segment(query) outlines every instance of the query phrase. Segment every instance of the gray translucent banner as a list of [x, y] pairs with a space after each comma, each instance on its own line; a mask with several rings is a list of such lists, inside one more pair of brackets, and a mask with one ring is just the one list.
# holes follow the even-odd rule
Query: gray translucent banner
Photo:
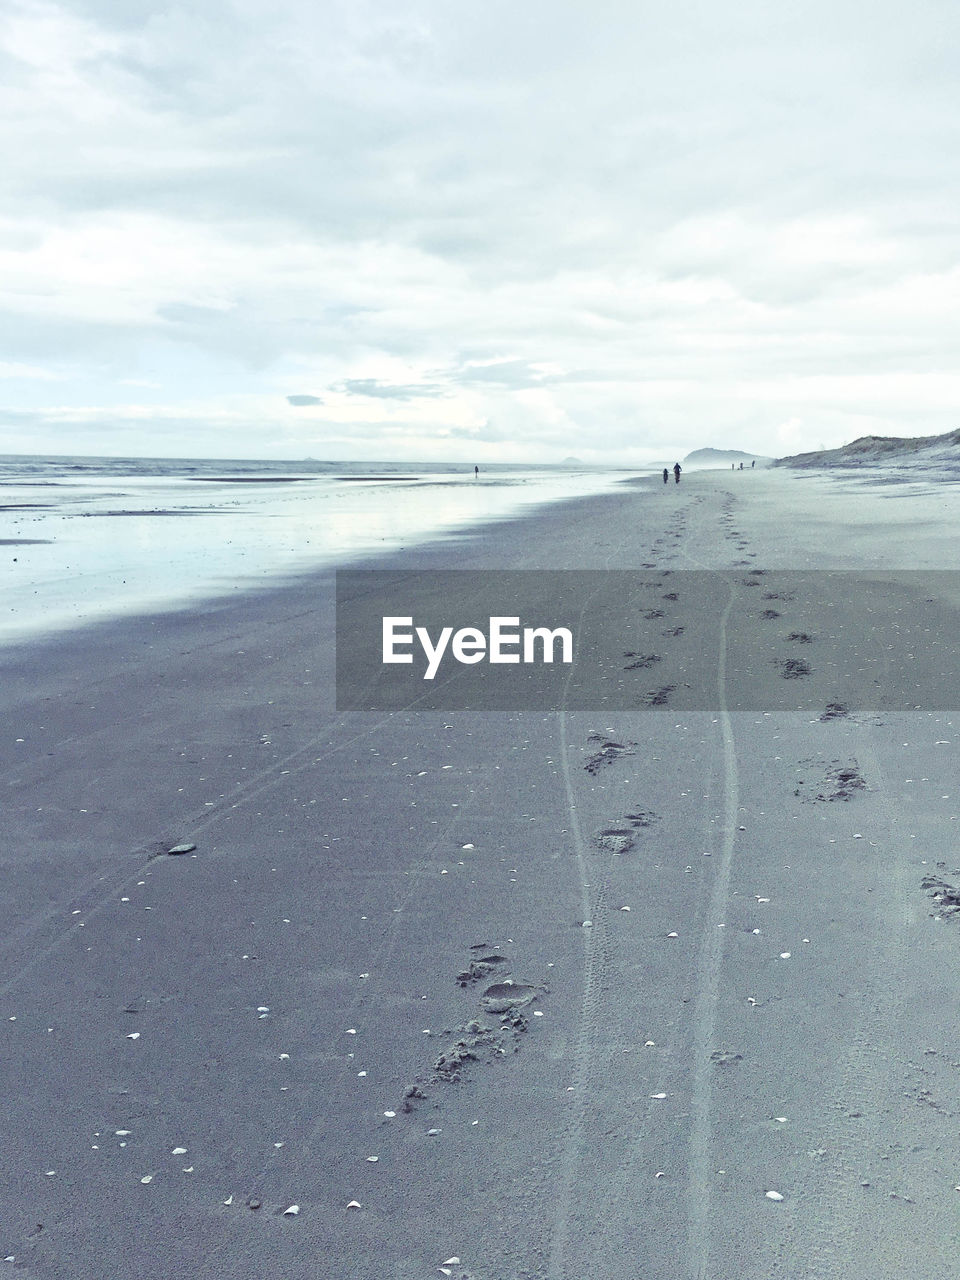
[[716, 571], [398, 571], [358, 570], [336, 574], [337, 710], [602, 710], [802, 711], [828, 720], [851, 715], [957, 707], [960, 639], [960, 573], [898, 570], [874, 572], [748, 569]]

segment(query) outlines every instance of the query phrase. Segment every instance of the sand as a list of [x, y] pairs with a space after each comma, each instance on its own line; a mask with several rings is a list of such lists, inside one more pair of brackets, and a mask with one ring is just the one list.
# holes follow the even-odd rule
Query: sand
[[[947, 1277], [954, 1274], [960, 1178], [960, 951], [957, 746], [947, 643], [958, 602], [950, 578], [885, 577], [884, 570], [955, 569], [960, 490], [760, 471], [685, 475], [680, 486], [640, 483], [397, 556], [393, 568], [642, 569], [650, 586], [604, 600], [604, 628], [627, 637], [670, 575], [717, 569], [727, 597], [718, 611], [678, 595], [662, 606], [661, 667], [676, 647], [714, 682], [711, 704], [685, 709], [643, 701], [671, 681], [644, 664], [620, 675], [632, 694], [601, 711], [335, 713], [331, 575], [174, 614], [123, 620], [0, 651], [4, 871], [0, 896], [0, 1069], [4, 1098], [0, 1206], [0, 1274], [21, 1277], [236, 1277], [513, 1280]], [[908, 641], [922, 694], [915, 710], [891, 709], [843, 665], [868, 648], [893, 655], [922, 604]], [[850, 570], [842, 627], [830, 591], [767, 602], [760, 570]], [[817, 712], [776, 709], [792, 684], [816, 689]], [[744, 706], [744, 651], [757, 654]], [[785, 680], [791, 659], [809, 671]]]

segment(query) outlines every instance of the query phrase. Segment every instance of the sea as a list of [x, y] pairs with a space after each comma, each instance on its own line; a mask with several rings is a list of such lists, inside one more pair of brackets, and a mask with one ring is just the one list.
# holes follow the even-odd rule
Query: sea
[[485, 465], [477, 478], [472, 466], [437, 463], [181, 459], [0, 455], [0, 644], [119, 616], [157, 612], [275, 582], [318, 568], [352, 563], [427, 541], [458, 538], [476, 526], [513, 518], [549, 503], [607, 491], [645, 469], [592, 468], [576, 465], [548, 466]]

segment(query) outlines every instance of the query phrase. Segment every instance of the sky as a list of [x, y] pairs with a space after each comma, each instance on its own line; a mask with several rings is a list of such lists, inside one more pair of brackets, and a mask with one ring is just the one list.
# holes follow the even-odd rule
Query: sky
[[633, 465], [709, 445], [777, 456], [874, 435], [933, 435], [959, 427], [960, 171], [960, 7], [951, 0], [655, 0], [204, 0], [201, 6], [146, 0], [3, 0], [0, 36], [0, 452], [221, 457], [587, 462]]

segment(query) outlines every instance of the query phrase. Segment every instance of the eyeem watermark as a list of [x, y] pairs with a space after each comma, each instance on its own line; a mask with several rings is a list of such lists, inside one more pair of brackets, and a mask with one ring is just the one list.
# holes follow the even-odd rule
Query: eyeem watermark
[[413, 626], [413, 616], [385, 616], [382, 620], [382, 660], [384, 664], [413, 664], [415, 660], [412, 649], [416, 640], [426, 661], [422, 679], [433, 681], [448, 650], [453, 660], [464, 665], [474, 665], [486, 660], [493, 664], [516, 664], [553, 663], [559, 645], [559, 661], [566, 664], [573, 663], [573, 636], [568, 628], [526, 627], [520, 632], [520, 616], [494, 616], [489, 618], [487, 631], [469, 625], [456, 630], [451, 626], [443, 626], [434, 640], [425, 626]]
[[413, 570], [350, 570], [336, 573], [336, 697], [339, 711], [588, 711], [737, 712], [799, 711], [811, 721], [960, 706], [960, 573], [880, 569], [875, 572], [783, 570], [738, 566], [716, 571], [658, 568], [601, 571]]

